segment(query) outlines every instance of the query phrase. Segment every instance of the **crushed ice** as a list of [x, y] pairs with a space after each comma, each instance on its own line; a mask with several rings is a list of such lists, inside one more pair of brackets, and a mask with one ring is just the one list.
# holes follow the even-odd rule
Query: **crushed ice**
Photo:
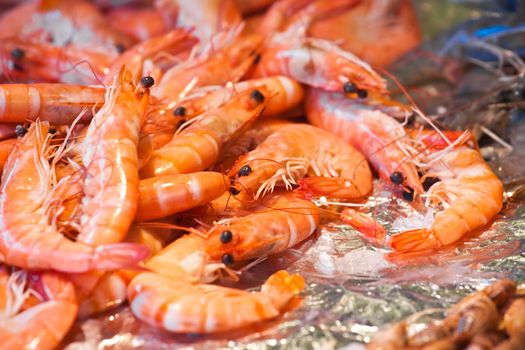
[[391, 266], [384, 258], [383, 253], [369, 249], [364, 247], [352, 250], [341, 257], [336, 257], [336, 248], [335, 243], [329, 234], [323, 234], [317, 241], [308, 251], [306, 254], [308, 260], [311, 261], [316, 271], [326, 275], [345, 274], [358, 274], [379, 272], [381, 269]]
[[394, 221], [392, 226], [392, 230], [396, 232], [401, 232], [414, 229], [424, 228], [429, 229], [432, 225], [434, 221], [434, 213], [430, 208], [425, 214], [416, 213], [412, 214], [406, 217], [399, 217]]

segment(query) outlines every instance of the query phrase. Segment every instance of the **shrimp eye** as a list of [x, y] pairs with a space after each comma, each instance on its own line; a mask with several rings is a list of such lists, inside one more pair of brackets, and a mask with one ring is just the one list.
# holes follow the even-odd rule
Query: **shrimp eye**
[[237, 188], [233, 187], [230, 187], [229, 190], [230, 193], [235, 196], [236, 195], [240, 193], [240, 192]]
[[394, 171], [390, 176], [390, 179], [392, 183], [397, 184], [402, 184], [404, 179], [402, 173], [398, 171]]
[[230, 254], [224, 254], [221, 259], [221, 260], [226, 266], [230, 266], [233, 265], [234, 261], [234, 259], [232, 255]]
[[119, 43], [115, 44], [115, 49], [116, 49], [118, 53], [123, 53], [125, 50], [125, 46], [123, 44]]
[[25, 135], [28, 131], [28, 129], [21, 125], [16, 125], [15, 130], [16, 135], [19, 137], [21, 137]]
[[231, 242], [233, 238], [233, 235], [231, 231], [227, 230], [221, 232], [220, 237], [220, 241], [225, 244]]
[[350, 82], [345, 82], [343, 86], [343, 89], [345, 93], [354, 93], [358, 91], [357, 87], [352, 83]]
[[54, 134], [58, 131], [54, 128], [49, 128], [48, 131], [49, 134]]
[[11, 51], [11, 55], [13, 59], [22, 59], [25, 55], [25, 51], [19, 48], [15, 48]]
[[259, 103], [260, 103], [264, 102], [265, 98], [263, 94], [258, 90], [253, 90], [251, 94], [250, 93], [250, 97]]
[[250, 166], [248, 165], [243, 165], [238, 172], [238, 176], [241, 177], [250, 175], [252, 172], [252, 170]]
[[261, 55], [257, 53], [254, 58], [253, 62], [254, 64], [258, 64], [259, 63], [261, 59]]
[[414, 197], [414, 193], [413, 190], [409, 190], [411, 191], [403, 191], [402, 196], [403, 194], [403, 198], [408, 201], [413, 201]]
[[368, 92], [367, 90], [359, 89], [358, 88], [357, 93], [358, 97], [363, 99], [367, 97], [368, 96]]
[[177, 107], [174, 111], [173, 109], [173, 114], [174, 116], [183, 117], [186, 115], [186, 108], [181, 106], [179, 107]]
[[146, 77], [142, 77], [140, 82], [143, 87], [148, 88], [152, 87], [153, 86], [155, 82], [153, 77], [149, 76], [144, 76]]

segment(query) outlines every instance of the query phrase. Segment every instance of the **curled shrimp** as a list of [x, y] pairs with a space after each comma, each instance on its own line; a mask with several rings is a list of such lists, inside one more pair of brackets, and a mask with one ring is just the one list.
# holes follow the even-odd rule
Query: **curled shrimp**
[[170, 278], [154, 273], [142, 273], [133, 279], [128, 290], [128, 296], [133, 313], [140, 319], [148, 323], [172, 332], [183, 333], [214, 333], [232, 330], [244, 327], [279, 316], [292, 298], [296, 296], [304, 287], [304, 280], [298, 275], [290, 275], [282, 269], [270, 276], [261, 288], [260, 292], [252, 293], [245, 291], [213, 285], [189, 282], [184, 277]]
[[3, 171], [4, 165], [6, 163], [10, 153], [14, 149], [18, 142], [18, 140], [16, 139], [8, 139], [6, 140], [0, 141], [0, 175]]
[[355, 100], [347, 98], [343, 94], [326, 92], [319, 89], [309, 89], [305, 98], [307, 116], [310, 123], [338, 135], [358, 149], [364, 154], [382, 178], [386, 179], [413, 189], [415, 193], [422, 193], [423, 190], [414, 158], [410, 151], [409, 138], [401, 124], [391, 117], [377, 110], [373, 110]]
[[63, 236], [50, 225], [47, 213], [51, 203], [47, 203], [52, 185], [52, 169], [48, 161], [50, 136], [47, 135], [48, 125], [44, 123], [35, 123], [29, 129], [27, 133], [18, 143], [11, 153], [5, 166], [0, 191], [0, 253], [4, 262], [11, 265], [29, 269], [52, 269], [65, 272], [85, 272], [93, 269], [110, 270], [133, 265], [144, 258], [147, 253], [144, 248], [131, 244], [104, 245], [96, 248], [77, 242], [73, 242]]
[[[75, 320], [78, 308], [73, 284], [64, 276], [52, 272], [32, 273], [17, 271], [8, 275], [4, 267], [0, 271], [0, 336], [2, 340], [2, 350], [38, 348], [43, 350], [53, 349], [60, 343], [67, 333]], [[22, 308], [27, 299], [34, 295], [40, 300], [36, 303], [23, 311]]]
[[367, 163], [362, 154], [339, 138], [323, 130], [307, 124], [293, 124], [282, 128], [271, 135], [255, 149], [240, 157], [228, 174], [235, 179], [233, 185], [237, 192], [243, 191], [254, 198], [258, 198], [271, 191], [279, 184], [283, 184], [288, 188], [300, 183], [302, 190], [310, 195], [327, 196], [333, 198], [361, 200], [372, 191], [372, 175]]
[[82, 120], [85, 121], [92, 116], [91, 111], [96, 107], [100, 108], [104, 102], [104, 96], [106, 91], [104, 88], [69, 84], [0, 84], [0, 120], [4, 122], [17, 123], [24, 123], [28, 121], [34, 121], [38, 119], [41, 121], [48, 121], [53, 124], [72, 124], [74, 116], [78, 116], [85, 109], [87, 110]]
[[222, 150], [228, 142], [245, 130], [260, 114], [264, 107], [265, 96], [259, 90], [253, 89], [239, 94], [220, 108], [209, 112], [192, 121], [191, 125], [179, 133], [174, 135], [172, 140], [161, 148], [155, 151], [141, 170], [141, 177], [148, 177], [171, 174], [188, 173], [204, 170], [215, 163], [218, 159]]
[[393, 249], [404, 252], [436, 248], [455, 243], [468, 233], [484, 225], [488, 224], [501, 209], [503, 200], [503, 185], [484, 160], [479, 152], [465, 145], [451, 146], [439, 152], [430, 152], [429, 167], [425, 176], [441, 179], [429, 188], [427, 195], [430, 202], [440, 202], [444, 208], [435, 214], [434, 223], [428, 228], [420, 228], [404, 232], [391, 237], [390, 245]]
[[285, 193], [275, 195], [267, 200], [263, 200], [256, 208], [251, 210], [249, 215], [237, 218], [227, 219], [213, 227], [206, 236], [205, 250], [212, 260], [221, 260], [226, 266], [231, 265], [237, 261], [244, 261], [248, 259], [264, 257], [281, 252], [303, 241], [312, 235], [316, 228], [319, 221], [319, 210], [317, 206], [297, 193]]

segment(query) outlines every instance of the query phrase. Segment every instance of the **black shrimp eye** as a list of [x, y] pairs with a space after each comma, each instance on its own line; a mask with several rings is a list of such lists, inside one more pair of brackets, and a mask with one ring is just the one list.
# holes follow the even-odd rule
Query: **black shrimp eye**
[[224, 265], [229, 266], [233, 265], [234, 261], [234, 259], [232, 255], [230, 254], [224, 254], [221, 259], [222, 263], [224, 263]]
[[357, 95], [358, 97], [363, 99], [367, 97], [368, 96], [368, 92], [367, 90], [359, 89], [357, 91]]
[[153, 77], [149, 76], [144, 76], [146, 77], [142, 77], [140, 82], [143, 87], [148, 88], [152, 87], [153, 86], [155, 82]]
[[183, 117], [186, 115], [186, 108], [181, 106], [173, 110], [173, 114], [174, 116]]
[[220, 237], [220, 241], [225, 244], [231, 242], [233, 238], [233, 235], [231, 231], [227, 230], [221, 232]]
[[119, 43], [115, 44], [115, 49], [116, 49], [118, 53], [123, 53], [125, 50], [125, 46], [123, 44]]
[[54, 134], [58, 131], [54, 128], [49, 128], [48, 131], [49, 134]]
[[260, 103], [264, 102], [265, 98], [263, 94], [258, 90], [253, 90], [250, 95], [251, 98]]
[[256, 54], [253, 61], [254, 64], [258, 64], [259, 63], [261, 59], [261, 55], [260, 54]]
[[402, 173], [398, 171], [394, 171], [390, 176], [390, 179], [392, 183], [397, 184], [402, 184], [404, 179]]
[[343, 86], [343, 89], [345, 93], [354, 93], [358, 91], [357, 87], [352, 83], [350, 82], [345, 82]]
[[16, 125], [15, 130], [16, 135], [19, 137], [21, 137], [25, 135], [28, 131], [28, 129], [21, 125]]
[[230, 187], [229, 190], [230, 193], [235, 196], [236, 195], [237, 195], [241, 192], [236, 188], [234, 187]]
[[11, 51], [11, 55], [13, 59], [22, 59], [25, 55], [25, 51], [19, 48], [15, 48]]
[[238, 172], [238, 176], [241, 177], [250, 175], [252, 172], [252, 170], [250, 166], [248, 165], [243, 165]]

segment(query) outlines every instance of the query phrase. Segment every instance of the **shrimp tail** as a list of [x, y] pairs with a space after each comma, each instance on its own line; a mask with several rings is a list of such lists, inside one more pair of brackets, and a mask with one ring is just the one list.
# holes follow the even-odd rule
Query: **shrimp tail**
[[317, 176], [300, 179], [299, 183], [300, 187], [300, 191], [309, 197], [316, 196], [327, 196], [331, 198], [335, 198], [351, 200], [362, 200], [368, 193], [361, 193], [360, 189], [351, 182], [350, 180], [342, 178], [332, 178]]
[[438, 248], [442, 246], [442, 244], [438, 238], [434, 234], [431, 230], [425, 229], [416, 229], [404, 232], [403, 232], [392, 237], [389, 244], [391, 248], [395, 249], [396, 251], [405, 252], [417, 250], [417, 251], [427, 249], [434, 249]]
[[376, 243], [381, 244], [384, 242], [386, 234], [386, 229], [379, 223], [373, 218], [363, 213], [357, 211], [353, 209], [347, 208], [341, 213], [341, 217], [342, 221], [350, 225], [360, 233], [365, 239], [370, 240]]
[[101, 270], [114, 270], [129, 267], [133, 267], [137, 265], [137, 263], [145, 259], [149, 254], [149, 249], [143, 245], [132, 243], [118, 243], [114, 244], [108, 244], [95, 248], [95, 253], [93, 261], [95, 265], [94, 267]]
[[293, 297], [298, 295], [305, 287], [305, 280], [298, 274], [294, 274], [290, 275], [286, 270], [280, 270], [270, 276], [261, 288], [262, 293], [266, 295], [271, 299], [273, 304], [279, 309], [282, 309]]

